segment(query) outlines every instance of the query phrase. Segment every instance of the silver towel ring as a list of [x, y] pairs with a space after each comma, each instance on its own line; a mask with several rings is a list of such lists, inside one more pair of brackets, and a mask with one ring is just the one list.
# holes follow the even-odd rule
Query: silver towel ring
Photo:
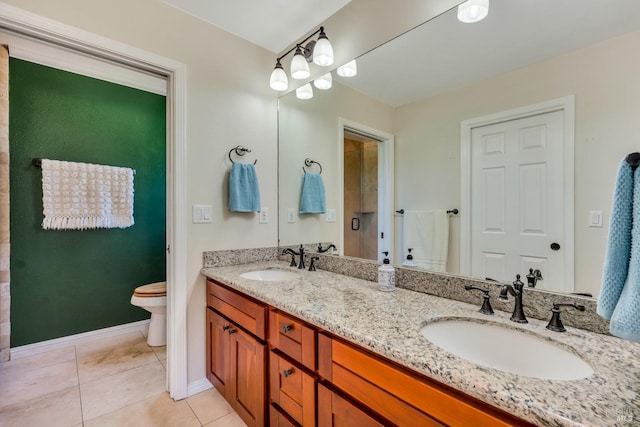
[[[247, 152], [251, 152], [251, 150], [240, 145], [231, 149], [228, 154], [229, 159], [232, 163], [236, 163], [232, 160], [231, 155], [231, 153], [235, 151], [235, 154], [239, 156], [244, 156]], [[253, 163], [254, 165], [258, 162], [256, 158]]]
[[[314, 161], [308, 158], [306, 158], [304, 162], [305, 166], [310, 167], [311, 167], [313, 163], [317, 164], [320, 170], [320, 175], [322, 172], [322, 167], [320, 163], [316, 161]], [[305, 173], [307, 173], [303, 165], [303, 167], [302, 168]]]

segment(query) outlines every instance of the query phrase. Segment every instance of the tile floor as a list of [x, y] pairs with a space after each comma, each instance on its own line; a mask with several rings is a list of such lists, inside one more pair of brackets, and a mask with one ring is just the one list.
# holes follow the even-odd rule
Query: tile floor
[[240, 427], [245, 425], [235, 412], [215, 389], [210, 389], [181, 401], [173, 401], [165, 390], [166, 364], [166, 347], [148, 347], [145, 338], [141, 333], [135, 332], [106, 339], [93, 341], [14, 360], [0, 364], [0, 426], [7, 427], [80, 427], [201, 427]]

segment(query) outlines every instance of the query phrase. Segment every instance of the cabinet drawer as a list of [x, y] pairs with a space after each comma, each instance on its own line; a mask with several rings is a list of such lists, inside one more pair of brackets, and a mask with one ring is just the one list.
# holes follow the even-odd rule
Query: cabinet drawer
[[320, 384], [318, 386], [318, 427], [351, 427], [355, 426], [362, 427], [383, 427], [384, 425], [357, 407], [347, 400]]
[[267, 307], [256, 302], [208, 278], [207, 283], [207, 305], [231, 319], [240, 326], [263, 340], [266, 340], [266, 325]]
[[311, 426], [315, 425], [315, 379], [284, 358], [271, 351], [269, 364], [270, 378], [269, 384], [271, 401], [276, 404], [293, 419], [300, 424], [305, 426]]
[[299, 427], [299, 425], [288, 419], [286, 416], [273, 406], [270, 406], [270, 427]]
[[279, 311], [271, 310], [269, 313], [269, 340], [271, 345], [311, 370], [316, 370], [316, 339], [317, 333], [315, 329], [288, 315]]
[[494, 426], [531, 425], [470, 397], [453, 391], [442, 385], [411, 373], [362, 350], [321, 333], [319, 337], [319, 356], [321, 360], [319, 374], [356, 399], [391, 421], [400, 425], [447, 425], [456, 426], [489, 425]]

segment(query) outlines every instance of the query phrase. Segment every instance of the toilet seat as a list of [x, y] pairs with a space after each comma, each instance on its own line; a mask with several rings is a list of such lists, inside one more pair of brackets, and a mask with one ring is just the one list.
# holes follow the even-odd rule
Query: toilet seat
[[135, 289], [133, 295], [136, 297], [146, 298], [157, 297], [161, 297], [166, 296], [166, 281], [163, 281], [140, 286]]

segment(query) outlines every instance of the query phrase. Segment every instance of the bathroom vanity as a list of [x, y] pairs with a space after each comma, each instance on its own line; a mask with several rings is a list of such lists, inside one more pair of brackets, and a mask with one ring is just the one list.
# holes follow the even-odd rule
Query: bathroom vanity
[[[547, 331], [545, 322], [533, 319], [527, 325], [516, 325], [508, 320], [509, 314], [497, 311], [493, 317], [480, 314], [477, 306], [403, 289], [390, 293], [377, 292], [375, 283], [325, 271], [312, 272], [291, 268], [285, 262], [266, 261], [254, 263], [202, 269], [207, 279], [207, 376], [248, 425], [303, 426], [352, 425], [594, 425], [631, 425], [640, 415], [637, 394], [640, 389], [636, 365], [640, 346], [614, 337], [572, 328], [563, 333]], [[548, 340], [578, 355], [593, 367], [593, 374], [587, 378], [565, 381], [533, 378], [478, 365], [446, 351], [427, 340], [420, 332], [426, 324], [444, 319], [464, 319], [469, 321], [494, 323]], [[286, 279], [280, 281], [277, 273], [265, 281], [245, 273], [266, 270], [287, 271]], [[504, 343], [500, 346], [514, 358], [518, 358], [519, 349]]]

